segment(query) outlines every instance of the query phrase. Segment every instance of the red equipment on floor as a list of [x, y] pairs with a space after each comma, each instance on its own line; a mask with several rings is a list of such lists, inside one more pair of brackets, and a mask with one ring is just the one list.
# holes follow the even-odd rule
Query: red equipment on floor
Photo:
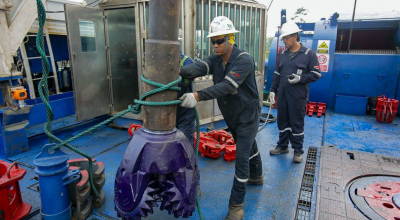
[[[213, 136], [209, 136], [209, 134], [204, 132], [202, 132], [200, 133], [199, 152], [200, 152], [202, 157], [207, 156], [213, 158], [218, 158], [222, 155], [220, 154], [225, 151], [225, 145], [223, 144], [224, 145], [219, 144], [219, 142], [214, 139]], [[195, 142], [196, 144], [197, 137], [195, 132], [194, 144]]]
[[141, 128], [142, 128], [142, 126], [137, 124], [133, 124], [128, 128], [128, 132], [131, 137], [133, 137], [133, 133], [137, 130]]
[[323, 116], [321, 115], [326, 113], [326, 103], [322, 103], [320, 102], [317, 104], [316, 102], [312, 102], [310, 101], [306, 106], [306, 115], [307, 113], [310, 117], [315, 113], [317, 113], [317, 117], [320, 117]]
[[400, 192], [400, 184], [396, 182], [376, 182], [378, 183], [373, 183], [369, 185], [363, 189], [357, 189], [357, 195], [365, 198], [366, 201], [371, 208], [381, 216], [385, 219], [399, 219], [400, 215], [400, 209], [394, 204], [393, 200], [393, 196]]
[[[225, 151], [224, 159], [229, 162], [235, 160], [236, 150], [236, 145], [231, 134], [223, 130], [214, 130], [209, 132], [201, 132], [200, 135], [199, 147], [199, 151], [202, 157], [207, 156], [213, 158], [218, 158], [222, 155], [220, 154]], [[195, 148], [196, 139], [197, 137], [195, 132], [194, 145]]]
[[21, 193], [19, 183], [18, 181], [22, 179], [26, 175], [26, 170], [18, 167], [18, 165], [15, 161], [11, 164], [4, 161], [0, 161], [0, 215], [1, 219], [8, 220], [18, 220], [23, 218], [28, 215], [32, 207], [32, 206], [22, 201]]
[[376, 109], [376, 119], [378, 122], [391, 123], [392, 123], [396, 115], [399, 102], [398, 100], [387, 98], [385, 96], [382, 96], [378, 97]]
[[227, 143], [225, 150], [224, 159], [229, 162], [232, 161], [234, 161], [236, 156], [236, 145], [234, 144], [228, 145]]

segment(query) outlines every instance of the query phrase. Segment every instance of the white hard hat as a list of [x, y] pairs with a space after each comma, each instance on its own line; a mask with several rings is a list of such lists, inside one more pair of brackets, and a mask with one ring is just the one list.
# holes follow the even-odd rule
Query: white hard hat
[[283, 25], [281, 29], [281, 34], [280, 36], [281, 38], [289, 35], [297, 33], [303, 30], [299, 29], [299, 28], [296, 23], [292, 21], [289, 21], [284, 24]]
[[213, 21], [211, 22], [209, 30], [208, 38], [218, 36], [236, 33], [240, 32], [236, 30], [231, 20], [228, 18], [224, 16], [217, 16], [219, 17], [215, 17]]

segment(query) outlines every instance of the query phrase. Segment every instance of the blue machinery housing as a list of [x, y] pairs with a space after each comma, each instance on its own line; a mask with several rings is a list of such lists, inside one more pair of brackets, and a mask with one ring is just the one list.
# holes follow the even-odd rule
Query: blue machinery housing
[[[338, 20], [339, 15], [336, 12], [329, 20], [323, 19], [314, 23], [299, 23], [298, 25], [303, 31], [300, 36], [303, 45], [314, 50], [318, 55], [329, 55], [328, 70], [322, 73], [322, 78], [314, 83], [310, 84], [310, 101], [321, 102], [327, 103], [329, 108], [334, 108], [336, 103], [336, 94], [341, 93], [353, 95], [364, 95], [368, 97], [375, 97], [381, 95], [391, 98], [400, 99], [399, 79], [400, 67], [400, 56], [399, 52], [400, 42], [400, 19], [366, 20], [356, 20], [354, 23], [350, 52], [347, 51], [351, 26], [351, 21], [346, 21]], [[271, 86], [272, 77], [274, 73], [276, 60], [284, 48], [283, 42], [278, 37], [277, 32], [271, 44], [267, 69], [265, 76], [267, 83], [265, 90], [268, 91]], [[320, 48], [322, 42], [330, 42], [327, 48]]]
[[[327, 53], [329, 59], [326, 72], [322, 72], [322, 78], [315, 83], [310, 84], [310, 101], [322, 102], [327, 103], [329, 108], [335, 108], [337, 94], [345, 94], [356, 97], [362, 96], [373, 97], [384, 95], [390, 98], [400, 99], [399, 79], [400, 65], [400, 57], [399, 53], [400, 41], [400, 19], [368, 20], [355, 20], [350, 53], [346, 51], [348, 44], [351, 21], [338, 20], [339, 14], [334, 14], [329, 20], [323, 19], [314, 23], [302, 23], [298, 25], [303, 31], [301, 35], [301, 43], [317, 52], [321, 41], [329, 42]], [[43, 124], [46, 120], [45, 109], [39, 98], [27, 100], [27, 104], [32, 106], [29, 111], [18, 114], [11, 110], [3, 109], [0, 113], [0, 124], [2, 137], [0, 139], [0, 151], [3, 156], [9, 157], [28, 150], [28, 138], [43, 133]], [[54, 130], [64, 128], [78, 123], [75, 119], [75, 106], [72, 92], [64, 93], [50, 96], [50, 102], [55, 113]], [[267, 82], [265, 88], [268, 92], [270, 88], [278, 51], [282, 52], [285, 44], [276, 35], [272, 42], [268, 59], [266, 63], [266, 71], [265, 78]], [[65, 36], [51, 36], [54, 57], [56, 61], [69, 59]], [[26, 45], [28, 57], [37, 55], [34, 43], [30, 38]], [[41, 72], [37, 60], [31, 60], [31, 73]], [[16, 76], [11, 79], [5, 78], [0, 80], [17, 80], [21, 78]]]

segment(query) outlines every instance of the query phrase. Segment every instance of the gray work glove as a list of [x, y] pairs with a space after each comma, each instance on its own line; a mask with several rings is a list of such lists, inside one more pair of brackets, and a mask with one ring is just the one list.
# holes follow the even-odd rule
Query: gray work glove
[[270, 92], [269, 97], [270, 102], [272, 105], [275, 104], [275, 93], [274, 92]]
[[301, 75], [293, 74], [288, 78], [288, 82], [291, 84], [295, 84], [299, 82], [301, 77], [299, 76]]
[[186, 108], [191, 108], [196, 107], [194, 106], [198, 103], [197, 102], [195, 98], [193, 93], [186, 93], [180, 97], [179, 100], [180, 100], [183, 102], [179, 105]]

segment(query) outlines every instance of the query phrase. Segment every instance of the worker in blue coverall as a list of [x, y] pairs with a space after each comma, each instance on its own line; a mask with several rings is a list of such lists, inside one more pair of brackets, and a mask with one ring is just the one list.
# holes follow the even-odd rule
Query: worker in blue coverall
[[[190, 108], [183, 107], [178, 105], [177, 110], [176, 125], [178, 129], [182, 131], [188, 139], [191, 144], [193, 145], [194, 141], [195, 123], [195, 118], [194, 111]], [[182, 89], [178, 93], [178, 97], [181, 97], [183, 94], [188, 93], [192, 93], [193, 91], [193, 79], [183, 78], [181, 82], [177, 85]], [[180, 61], [181, 68], [188, 65], [193, 63], [193, 59], [181, 53], [180, 52], [180, 57], [181, 63]]]
[[203, 61], [185, 67], [180, 70], [180, 75], [185, 78], [193, 78], [209, 74], [213, 74], [213, 78], [214, 86], [209, 87], [197, 92], [184, 94], [180, 99], [183, 107], [193, 108], [198, 101], [203, 101], [217, 98], [219, 107], [236, 143], [236, 149], [235, 172], [229, 203], [229, 210], [225, 220], [239, 220], [244, 218], [243, 204], [246, 192], [246, 185], [263, 185], [262, 164], [261, 159], [255, 138], [257, 133], [259, 124], [261, 107], [255, 79], [255, 70], [253, 58], [246, 52], [237, 48], [234, 42], [234, 34], [238, 33], [230, 20], [224, 16], [218, 16], [211, 22], [208, 36], [211, 40], [215, 54], [213, 54]]
[[276, 147], [269, 152], [273, 155], [284, 154], [289, 152], [288, 148], [289, 140], [294, 150], [293, 162], [297, 163], [301, 163], [303, 158], [304, 126], [304, 121], [306, 106], [309, 94], [309, 84], [318, 80], [321, 76], [319, 64], [317, 57], [314, 51], [300, 44], [300, 30], [295, 22], [287, 22], [282, 27], [281, 37], [287, 49], [278, 57], [278, 67], [274, 73], [270, 90], [270, 100], [271, 104], [275, 104], [275, 94], [278, 93], [278, 117], [277, 122], [279, 130], [279, 140]]

